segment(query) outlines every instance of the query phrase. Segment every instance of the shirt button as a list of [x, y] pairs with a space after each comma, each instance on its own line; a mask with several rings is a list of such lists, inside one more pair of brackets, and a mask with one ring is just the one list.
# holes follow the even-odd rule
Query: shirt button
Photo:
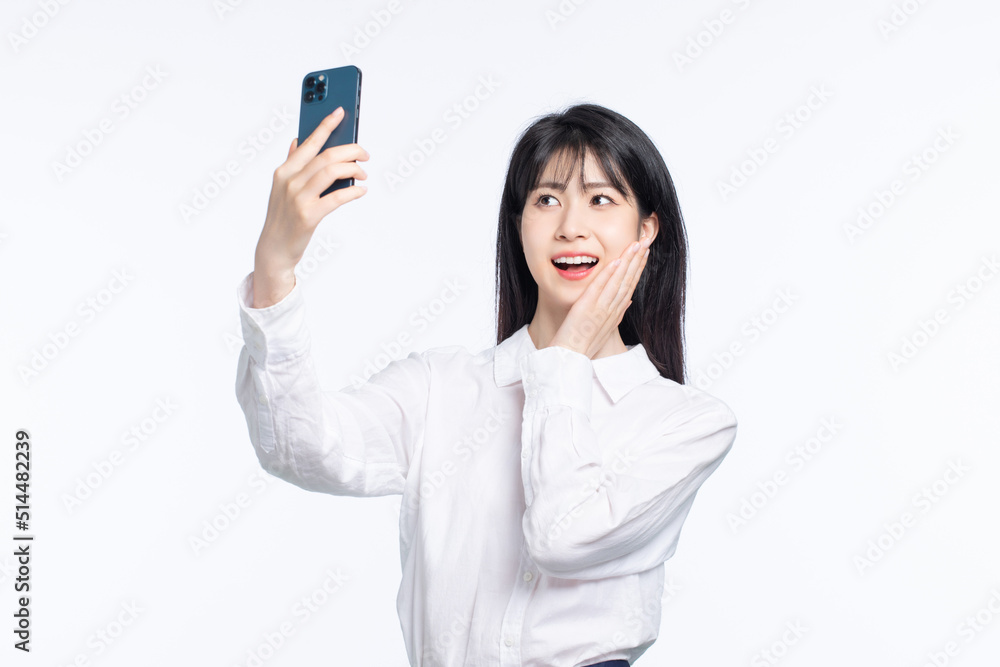
[[266, 404], [268, 400], [266, 395], [261, 393], [258, 397], [258, 399], [259, 403], [264, 404]]
[[533, 579], [533, 575], [530, 571], [524, 573], [523, 578], [525, 582], [529, 582]]
[[533, 388], [531, 388], [528, 393], [528, 396], [531, 397], [535, 397], [537, 394], [537, 390]]
[[504, 640], [504, 644], [508, 647], [511, 647], [513, 644], [513, 640], [508, 637]]
[[535, 378], [536, 377], [532, 374], [528, 374], [526, 377], [527, 382], [532, 383], [534, 382]]
[[530, 452], [526, 450], [522, 450], [522, 455], [521, 453], [522, 458], [526, 459], [530, 457]]

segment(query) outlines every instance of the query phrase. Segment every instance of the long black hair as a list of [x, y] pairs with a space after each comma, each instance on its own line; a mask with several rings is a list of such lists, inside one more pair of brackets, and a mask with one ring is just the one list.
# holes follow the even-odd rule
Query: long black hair
[[597, 157], [609, 181], [622, 193], [631, 193], [641, 221], [656, 212], [659, 222], [658, 232], [651, 246], [646, 264], [618, 329], [624, 345], [642, 344], [648, 356], [662, 376], [684, 385], [684, 318], [687, 247], [686, 233], [673, 182], [662, 156], [648, 136], [628, 118], [602, 106], [588, 103], [571, 106], [563, 111], [540, 117], [523, 132], [512, 151], [500, 205], [496, 252], [497, 345], [531, 321], [538, 302], [538, 288], [528, 268], [519, 232], [522, 214], [528, 193], [535, 188], [550, 159], [558, 154], [568, 157], [567, 164], [580, 166], [581, 181], [587, 152]]

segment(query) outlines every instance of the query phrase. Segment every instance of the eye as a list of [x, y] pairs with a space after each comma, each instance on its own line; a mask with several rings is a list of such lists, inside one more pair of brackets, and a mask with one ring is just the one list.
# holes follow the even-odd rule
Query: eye
[[[608, 204], [613, 204], [616, 202], [608, 196], [603, 194], [598, 194], [593, 197], [592, 202], [602, 199], [606, 199]], [[599, 206], [603, 204], [598, 203]], [[607, 205], [606, 203], [602, 205]]]
[[554, 196], [547, 194], [541, 194], [536, 201], [536, 204], [540, 204], [544, 206], [548, 206], [551, 204], [544, 204], [542, 200], [549, 199], [555, 200]]

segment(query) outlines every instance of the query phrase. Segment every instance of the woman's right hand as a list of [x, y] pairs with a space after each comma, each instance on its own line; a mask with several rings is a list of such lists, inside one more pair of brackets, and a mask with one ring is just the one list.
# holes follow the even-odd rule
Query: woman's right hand
[[253, 308], [263, 308], [281, 301], [295, 286], [294, 268], [301, 259], [314, 231], [323, 218], [343, 204], [363, 196], [367, 190], [365, 186], [356, 185], [336, 190], [325, 196], [319, 197], [335, 180], [349, 178], [365, 180], [368, 176], [356, 161], [367, 161], [370, 155], [357, 143], [333, 147], [319, 152], [329, 135], [343, 119], [343, 109], [338, 109], [323, 119], [314, 132], [297, 148], [297, 139], [293, 139], [286, 161], [275, 169], [265, 222], [255, 252], [253, 291]]

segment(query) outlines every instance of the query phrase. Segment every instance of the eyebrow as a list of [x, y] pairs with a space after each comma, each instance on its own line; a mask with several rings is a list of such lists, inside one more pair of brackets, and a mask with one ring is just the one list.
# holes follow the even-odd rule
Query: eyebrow
[[[560, 192], [566, 191], [566, 183], [560, 183], [552, 181], [540, 182], [534, 190], [543, 189], [554, 189]], [[584, 190], [587, 191], [602, 188], [609, 188], [617, 190], [612, 183], [605, 181], [598, 182], [584, 182]]]

